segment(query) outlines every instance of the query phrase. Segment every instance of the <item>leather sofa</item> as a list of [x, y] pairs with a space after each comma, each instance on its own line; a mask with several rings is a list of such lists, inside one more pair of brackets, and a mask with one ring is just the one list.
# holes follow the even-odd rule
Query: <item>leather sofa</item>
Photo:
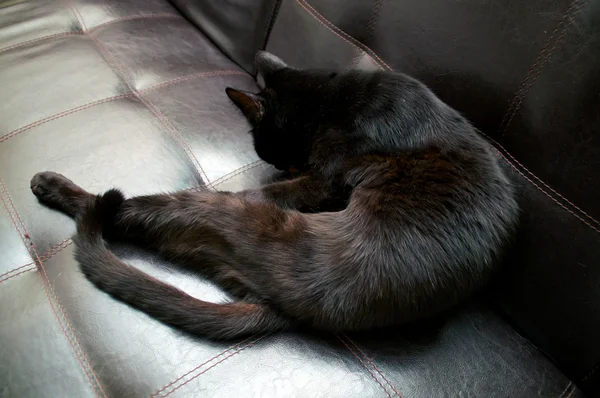
[[[455, 0], [104, 0], [3, 0], [0, 9], [0, 396], [7, 397], [557, 397], [600, 396], [600, 94], [600, 0], [535, 0], [477, 1]], [[117, 186], [134, 195], [186, 189], [242, 190], [278, 178], [273, 168], [261, 162], [253, 151], [247, 125], [224, 94], [225, 86], [256, 91], [252, 58], [258, 49], [267, 49], [297, 67], [385, 69], [406, 72], [426, 82], [442, 99], [466, 115], [496, 147], [519, 191], [521, 226], [500, 275], [487, 290], [450, 313], [427, 324], [355, 334], [295, 333], [261, 336], [225, 343], [187, 337], [120, 303], [94, 288], [81, 274], [73, 257], [73, 221], [40, 205], [29, 190], [29, 179], [40, 170], [60, 171], [92, 192]], [[228, 299], [221, 290], [195, 276], [165, 268], [161, 259], [132, 247], [115, 248], [126, 261], [207, 301]]]

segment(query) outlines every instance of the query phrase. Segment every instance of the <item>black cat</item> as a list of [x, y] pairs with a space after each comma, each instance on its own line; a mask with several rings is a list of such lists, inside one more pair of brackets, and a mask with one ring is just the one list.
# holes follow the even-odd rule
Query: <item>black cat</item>
[[[254, 147], [261, 158], [283, 170], [293, 167], [307, 173], [298, 178], [242, 192], [182, 192], [125, 199], [117, 189], [96, 197], [57, 173], [45, 172], [32, 177], [31, 189], [41, 201], [77, 219], [76, 257], [85, 276], [101, 290], [161, 321], [188, 332], [217, 339], [288, 329], [300, 325], [335, 331], [359, 330], [413, 321], [449, 308], [481, 286], [497, 267], [499, 254], [515, 227], [518, 211], [513, 189], [490, 148], [467, 120], [440, 100], [420, 82], [398, 73], [350, 71], [336, 73], [292, 69], [270, 53], [260, 52], [256, 62], [267, 86], [258, 95], [227, 88], [227, 95], [239, 107], [253, 127]], [[231, 292], [240, 301], [218, 304], [201, 301], [122, 262], [104, 244], [103, 238], [128, 240], [155, 250], [168, 259], [192, 267]]]

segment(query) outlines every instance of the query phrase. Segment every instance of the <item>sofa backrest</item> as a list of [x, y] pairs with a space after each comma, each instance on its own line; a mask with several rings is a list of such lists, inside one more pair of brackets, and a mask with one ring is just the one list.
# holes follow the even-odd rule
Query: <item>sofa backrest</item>
[[[600, 46], [600, 0], [473, 1], [469, 0], [295, 0], [201, 1], [174, 1], [187, 6], [188, 15], [235, 60], [249, 70], [253, 53], [267, 34], [266, 48], [294, 66], [332, 68], [377, 68], [404, 72], [423, 80], [445, 101], [468, 117], [491, 141], [505, 160], [505, 166], [520, 189], [521, 225], [514, 248], [506, 260], [506, 270], [496, 283], [492, 300], [515, 328], [554, 358], [568, 375], [589, 391], [600, 391], [600, 297]], [[242, 17], [242, 10], [247, 10], [248, 18]]]
[[243, 68], [251, 73], [255, 73], [254, 58], [256, 52], [265, 46], [273, 17], [279, 4], [277, 0], [170, 0], [179, 11], [201, 29], [205, 35], [211, 39], [222, 51]]

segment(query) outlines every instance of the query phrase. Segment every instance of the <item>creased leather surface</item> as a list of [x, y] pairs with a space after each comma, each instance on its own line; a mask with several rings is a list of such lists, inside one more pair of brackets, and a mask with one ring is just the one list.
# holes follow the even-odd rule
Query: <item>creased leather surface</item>
[[[430, 397], [453, 396], [494, 397], [577, 397], [580, 390], [539, 350], [482, 303], [472, 303], [442, 321], [416, 333], [395, 329], [349, 336], [313, 333], [260, 336], [225, 344], [187, 337], [113, 300], [90, 285], [81, 274], [72, 256], [73, 221], [38, 204], [29, 190], [29, 178], [39, 170], [61, 171], [89, 190], [100, 191], [117, 185], [131, 195], [186, 189], [245, 189], [273, 179], [275, 172], [255, 156], [245, 122], [223, 95], [226, 85], [256, 91], [252, 77], [246, 72], [250, 39], [241, 36], [268, 28], [271, 7], [241, 1], [251, 14], [220, 14], [215, 4], [194, 26], [166, 1], [0, 1], [0, 358], [0, 397], [76, 396], [123, 397], [203, 396], [210, 397]], [[598, 320], [590, 312], [589, 302], [597, 302], [597, 236], [595, 232], [511, 169], [522, 191], [521, 202], [527, 214], [502, 297], [520, 327], [574, 375], [590, 371], [597, 354], [591, 347], [581, 356], [582, 346], [591, 344]], [[269, 48], [296, 66], [362, 67], [403, 67], [403, 62], [425, 71], [424, 57], [411, 59], [412, 52], [399, 46], [405, 39], [370, 50], [357, 40], [376, 45], [387, 23], [390, 35], [399, 25], [385, 20], [395, 16], [392, 2], [367, 1], [312, 3], [284, 0], [269, 40]], [[203, 299], [215, 301], [227, 299], [218, 288], [194, 276], [166, 268], [162, 260], [132, 247], [114, 247], [126, 261]], [[357, 38], [347, 37], [311, 13], [313, 6]], [[526, 27], [533, 36], [524, 46], [533, 46], [544, 37], [535, 29]], [[581, 261], [586, 271], [568, 274], [563, 270]], [[550, 12], [540, 27], [551, 29], [555, 14]], [[581, 383], [593, 393], [594, 374]], [[512, 66], [519, 77], [529, 59]], [[520, 83], [517, 77], [504, 77], [512, 84], [506, 94]], [[205, 28], [212, 24], [224, 41]], [[566, 236], [578, 238], [565, 246]], [[423, 78], [438, 82], [426, 71]], [[452, 86], [444, 94], [453, 98]]]

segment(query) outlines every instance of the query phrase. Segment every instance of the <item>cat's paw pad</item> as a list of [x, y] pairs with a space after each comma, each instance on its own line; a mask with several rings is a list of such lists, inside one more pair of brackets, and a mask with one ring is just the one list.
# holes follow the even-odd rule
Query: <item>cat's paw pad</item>
[[60, 174], [47, 171], [38, 173], [31, 179], [30, 187], [35, 196], [39, 198], [40, 201], [48, 203], [55, 203], [60, 200], [71, 191], [78, 188], [71, 180]]

